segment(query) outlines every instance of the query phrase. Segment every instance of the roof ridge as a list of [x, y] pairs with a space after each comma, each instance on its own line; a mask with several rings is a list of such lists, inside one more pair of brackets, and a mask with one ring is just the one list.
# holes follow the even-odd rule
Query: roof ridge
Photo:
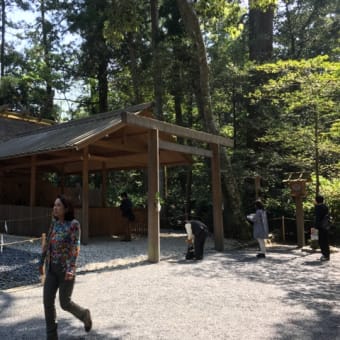
[[114, 118], [124, 112], [132, 112], [136, 113], [138, 112], [152, 107], [153, 103], [147, 102], [149, 103], [145, 103], [127, 107], [127, 108], [95, 114], [90, 116], [71, 120], [66, 122], [58, 123], [48, 126], [43, 126], [38, 128], [34, 130], [26, 131], [16, 134], [7, 138], [2, 139], [1, 142], [7, 141], [18, 137], [22, 137], [28, 135], [35, 135], [40, 133], [43, 131], [52, 131], [78, 124], [85, 124], [93, 121], [97, 121], [104, 120], [110, 117]]

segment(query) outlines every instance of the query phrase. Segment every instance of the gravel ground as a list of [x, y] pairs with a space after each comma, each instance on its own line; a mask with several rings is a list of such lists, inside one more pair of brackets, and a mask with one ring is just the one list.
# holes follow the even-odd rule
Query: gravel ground
[[[171, 340], [212, 339], [312, 339], [340, 339], [340, 253], [331, 254], [331, 262], [319, 263], [320, 254], [299, 250], [292, 246], [275, 245], [269, 246], [267, 259], [257, 260], [254, 256], [257, 249], [247, 248], [237, 249], [237, 242], [225, 239], [226, 251], [222, 253], [214, 252], [212, 240], [207, 241], [205, 260], [196, 262], [183, 260], [185, 250], [184, 235], [163, 233], [161, 240], [161, 263], [151, 264], [146, 261], [147, 239], [138, 239], [130, 243], [120, 242], [116, 239], [97, 239], [82, 247], [78, 267], [78, 274], [73, 297], [74, 301], [91, 309], [94, 324], [91, 333], [85, 334], [81, 323], [69, 314], [61, 310], [57, 302], [60, 339], [167, 339]], [[0, 294], [0, 339], [44, 339], [45, 330], [42, 303], [42, 289], [39, 284], [2, 290]], [[21, 268], [30, 268], [32, 277], [40, 249], [40, 243], [11, 248], [14, 254], [19, 250], [33, 255], [27, 258]], [[7, 271], [1, 259], [0, 275]], [[10, 250], [7, 246], [0, 258]]]
[[[37, 271], [37, 267], [41, 252], [41, 239], [35, 238], [30, 240], [28, 237], [24, 237], [4, 234], [4, 243], [9, 245], [4, 247], [0, 256], [0, 290], [1, 290], [40, 283], [40, 278]], [[135, 237], [133, 242], [129, 243], [124, 242], [120, 242], [120, 238], [116, 237], [110, 238], [95, 238], [86, 246], [82, 246], [80, 254], [77, 263], [77, 273], [82, 274], [94, 271], [104, 270], [107, 268], [117, 267], [127, 265], [131, 266], [147, 260], [147, 249], [146, 238], [141, 238]], [[184, 240], [185, 235], [183, 233], [167, 231], [161, 233], [161, 250], [163, 259], [185, 253], [186, 248]], [[238, 248], [241, 244], [234, 240], [226, 240], [226, 248], [231, 249]], [[207, 242], [207, 249], [213, 249], [213, 240], [209, 238]]]

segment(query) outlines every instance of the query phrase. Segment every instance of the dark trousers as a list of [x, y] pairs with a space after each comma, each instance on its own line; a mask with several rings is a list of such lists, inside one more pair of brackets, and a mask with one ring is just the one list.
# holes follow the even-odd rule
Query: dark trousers
[[329, 258], [330, 254], [329, 241], [329, 237], [328, 230], [322, 229], [320, 227], [319, 232], [319, 244], [321, 251], [322, 255], [328, 258]]
[[202, 259], [204, 254], [204, 247], [205, 241], [207, 237], [207, 233], [206, 231], [202, 229], [199, 233], [198, 235], [195, 235], [194, 240], [194, 244], [195, 258], [198, 259]]
[[124, 240], [127, 241], [131, 241], [132, 237], [131, 236], [131, 223], [132, 223], [128, 218], [124, 218], [124, 227], [125, 231]]
[[54, 340], [58, 339], [57, 330], [56, 312], [55, 303], [56, 293], [59, 288], [59, 295], [60, 305], [62, 309], [67, 311], [71, 313], [80, 320], [83, 321], [85, 314], [86, 310], [82, 308], [73, 302], [72, 303], [71, 296], [73, 291], [74, 283], [74, 279], [66, 281], [64, 278], [65, 274], [61, 266], [52, 264], [46, 274], [43, 292], [43, 300], [44, 306], [46, 327], [47, 337], [48, 340]]

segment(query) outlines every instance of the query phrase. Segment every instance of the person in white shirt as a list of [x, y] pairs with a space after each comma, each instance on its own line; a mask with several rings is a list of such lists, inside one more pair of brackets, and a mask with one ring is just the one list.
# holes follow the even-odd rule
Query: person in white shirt
[[264, 258], [266, 257], [266, 253], [265, 242], [264, 240], [268, 238], [268, 223], [267, 214], [264, 208], [264, 207], [263, 203], [259, 200], [258, 199], [255, 203], [255, 207], [256, 211], [255, 214], [251, 214], [247, 216], [247, 219], [253, 223], [253, 237], [258, 241], [260, 249], [260, 253], [256, 254], [258, 258]]
[[208, 235], [208, 229], [206, 225], [200, 221], [196, 220], [186, 220], [185, 227], [187, 234], [188, 251], [185, 259], [191, 259], [202, 260], [204, 253], [204, 246], [206, 239]]

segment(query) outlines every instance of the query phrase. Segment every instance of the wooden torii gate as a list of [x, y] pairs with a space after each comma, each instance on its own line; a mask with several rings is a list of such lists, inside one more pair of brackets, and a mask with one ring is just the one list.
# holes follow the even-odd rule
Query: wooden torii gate
[[297, 237], [297, 241], [298, 247], [305, 247], [304, 226], [304, 218], [303, 203], [303, 199], [306, 195], [306, 183], [311, 181], [310, 174], [311, 173], [301, 172], [299, 173], [289, 173], [287, 179], [282, 181], [288, 183], [291, 190], [291, 196], [294, 198], [296, 206], [296, 215]]

